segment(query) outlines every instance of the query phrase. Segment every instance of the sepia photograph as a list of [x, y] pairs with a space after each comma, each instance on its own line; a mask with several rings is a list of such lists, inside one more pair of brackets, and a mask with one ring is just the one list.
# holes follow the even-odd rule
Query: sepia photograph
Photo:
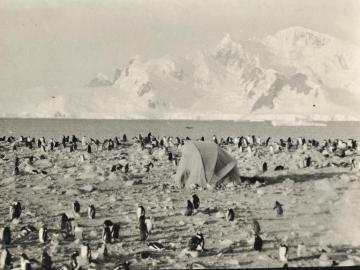
[[360, 264], [360, 0], [13, 0], [0, 0], [0, 270], [66, 270], [201, 269], [358, 268]]

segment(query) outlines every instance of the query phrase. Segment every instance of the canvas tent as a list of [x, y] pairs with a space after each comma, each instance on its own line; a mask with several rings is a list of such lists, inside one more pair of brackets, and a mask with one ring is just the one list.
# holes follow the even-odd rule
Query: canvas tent
[[196, 185], [204, 187], [214, 187], [219, 184], [231, 182], [235, 182], [236, 183], [240, 181], [236, 160], [231, 155], [214, 143], [206, 142], [197, 142], [187, 141], [182, 150], [182, 156], [175, 177], [175, 183], [182, 187], [190, 187]]

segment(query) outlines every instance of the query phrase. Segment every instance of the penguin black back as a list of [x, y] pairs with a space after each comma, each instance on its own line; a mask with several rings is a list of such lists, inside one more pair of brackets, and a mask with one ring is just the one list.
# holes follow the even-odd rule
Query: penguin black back
[[73, 204], [73, 209], [74, 213], [78, 213], [76, 214], [80, 213], [80, 205], [78, 201], [76, 199], [75, 202]]
[[227, 210], [226, 219], [228, 222], [233, 221], [234, 221], [235, 215], [235, 213], [233, 209], [231, 208], [230, 208]]
[[268, 169], [268, 167], [267, 162], [264, 162], [262, 166], [262, 170], [264, 174]]
[[263, 241], [260, 236], [256, 234], [255, 237], [254, 246], [254, 250], [258, 251], [262, 251]]
[[185, 216], [191, 216], [193, 213], [194, 207], [191, 201], [189, 200], [187, 200], [187, 207], [185, 212]]
[[193, 201], [193, 205], [194, 209], [198, 209], [200, 205], [200, 201], [199, 197], [195, 194], [192, 195]]
[[44, 250], [41, 257], [41, 269], [46, 270], [51, 270], [52, 268], [52, 260], [50, 256], [49, 255], [46, 250]]
[[141, 216], [139, 219], [139, 223], [140, 237], [140, 241], [145, 241], [147, 239], [148, 235], [147, 227], [145, 221], [145, 216]]

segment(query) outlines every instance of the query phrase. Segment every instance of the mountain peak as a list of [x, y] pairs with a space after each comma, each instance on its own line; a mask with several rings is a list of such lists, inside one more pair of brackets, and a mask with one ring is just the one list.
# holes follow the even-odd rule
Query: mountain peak
[[288, 44], [290, 46], [297, 44], [300, 44], [306, 46], [311, 46], [315, 48], [320, 48], [329, 44], [334, 41], [334, 37], [329, 35], [312, 30], [304, 27], [298, 26], [286, 28], [277, 32], [273, 35], [267, 37], [268, 40], [275, 39], [284, 44]]
[[214, 56], [220, 60], [225, 64], [229, 64], [229, 60], [235, 60], [240, 57], [241, 59], [242, 55], [243, 57], [244, 51], [241, 45], [241, 44], [234, 41], [229, 33], [224, 36], [224, 37], [216, 47], [214, 51], [213, 52]]

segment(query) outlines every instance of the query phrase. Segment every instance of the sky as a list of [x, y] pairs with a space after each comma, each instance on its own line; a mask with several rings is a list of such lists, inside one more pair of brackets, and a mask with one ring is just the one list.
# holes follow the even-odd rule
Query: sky
[[253, 37], [262, 37], [291, 26], [301, 26], [332, 35], [338, 38], [360, 46], [360, 1], [352, 0], [223, 0], [142, 0], [118, 1], [112, 0], [89, 0], [85, 1], [53, 0], [44, 1], [36, 0], [0, 0], [0, 92], [26, 93], [26, 89], [40, 87], [61, 89], [61, 91], [84, 85], [100, 72], [112, 76], [116, 67], [123, 67], [134, 55], [141, 55], [144, 59], [157, 57], [167, 54], [181, 55], [196, 50], [212, 48], [228, 33], [236, 40], [247, 39]]

